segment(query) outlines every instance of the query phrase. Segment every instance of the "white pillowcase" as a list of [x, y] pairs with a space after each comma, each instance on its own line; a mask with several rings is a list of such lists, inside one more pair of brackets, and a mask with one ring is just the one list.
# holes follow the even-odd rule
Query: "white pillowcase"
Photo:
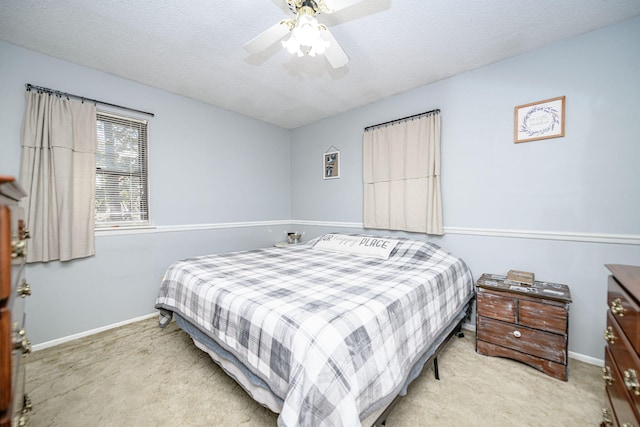
[[314, 248], [322, 251], [343, 253], [361, 256], [373, 257], [385, 260], [389, 258], [391, 252], [399, 242], [399, 240], [384, 238], [373, 236], [355, 236], [339, 234], [325, 234], [315, 243]]

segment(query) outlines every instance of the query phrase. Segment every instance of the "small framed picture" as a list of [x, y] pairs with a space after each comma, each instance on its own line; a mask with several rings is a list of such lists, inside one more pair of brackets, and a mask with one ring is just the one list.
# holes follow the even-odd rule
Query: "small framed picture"
[[515, 117], [514, 142], [518, 143], [560, 137], [564, 137], [565, 123], [565, 96], [562, 96], [515, 107]]
[[340, 177], [340, 151], [334, 151], [332, 152], [327, 152], [323, 154], [323, 179], [332, 179]]

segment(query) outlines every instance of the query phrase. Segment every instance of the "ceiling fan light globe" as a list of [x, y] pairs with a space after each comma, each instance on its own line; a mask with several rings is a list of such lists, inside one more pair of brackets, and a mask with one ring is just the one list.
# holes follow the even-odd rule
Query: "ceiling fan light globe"
[[299, 57], [303, 56], [304, 55], [300, 47], [300, 43], [293, 33], [289, 39], [281, 42], [283, 47], [291, 54], [295, 54]]
[[293, 32], [298, 40], [299, 40], [301, 45], [308, 46], [312, 46], [319, 37], [319, 25], [316, 19], [307, 15], [301, 15], [298, 20], [294, 29], [293, 28]]

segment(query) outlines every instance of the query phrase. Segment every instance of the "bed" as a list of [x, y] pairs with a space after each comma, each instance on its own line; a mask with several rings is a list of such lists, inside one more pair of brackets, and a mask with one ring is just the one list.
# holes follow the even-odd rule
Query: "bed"
[[331, 233], [302, 244], [191, 258], [175, 262], [165, 272], [156, 302], [160, 315], [160, 326], [165, 326], [172, 319], [191, 336], [196, 346], [206, 352], [257, 401], [279, 414], [279, 427], [308, 426], [369, 426], [380, 422], [397, 397], [406, 394], [409, 384], [456, 330], [468, 314], [474, 292], [472, 275], [464, 261], [432, 243], [404, 238], [337, 234]]

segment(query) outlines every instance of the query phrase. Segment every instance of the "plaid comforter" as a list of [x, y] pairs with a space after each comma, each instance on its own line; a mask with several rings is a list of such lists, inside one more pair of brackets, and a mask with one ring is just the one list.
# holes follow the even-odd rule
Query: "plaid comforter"
[[473, 278], [465, 263], [434, 244], [400, 238], [388, 260], [319, 251], [313, 248], [315, 240], [299, 245], [193, 258], [175, 262], [165, 273], [156, 303], [156, 308], [180, 314], [233, 354], [250, 370], [265, 381], [274, 393], [285, 401], [278, 420], [278, 426], [360, 426], [360, 420], [391, 400], [401, 389], [411, 368], [430, 344], [468, 301], [473, 292]]

